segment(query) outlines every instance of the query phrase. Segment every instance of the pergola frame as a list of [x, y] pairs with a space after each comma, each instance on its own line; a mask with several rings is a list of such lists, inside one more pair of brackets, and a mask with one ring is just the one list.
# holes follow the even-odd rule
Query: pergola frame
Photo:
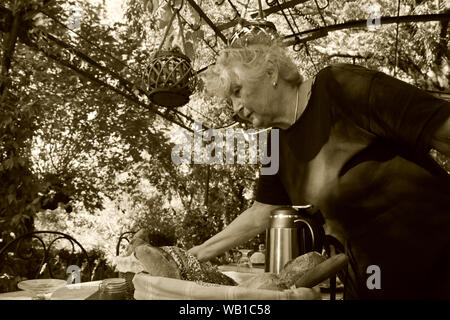
[[[6, 34], [1, 74], [2, 78], [0, 85], [0, 98], [3, 102], [8, 84], [9, 70], [17, 41], [20, 41], [37, 51], [41, 52], [47, 57], [65, 67], [69, 68], [80, 75], [120, 95], [129, 101], [179, 126], [192, 132], [190, 125], [194, 123], [193, 119], [174, 108], [167, 109], [152, 103], [149, 99], [149, 92], [144, 88], [136, 86], [133, 82], [107, 67], [101, 65], [88, 55], [82, 52], [71, 45], [57, 38], [44, 30], [40, 30], [40, 35], [47, 40], [48, 46], [44, 46], [27, 35], [31, 27], [29, 22], [33, 16], [50, 6], [54, 0], [44, 0], [42, 6], [36, 10], [14, 13], [7, 8], [0, 6], [0, 31]], [[334, 31], [366, 27], [367, 19], [344, 22], [340, 24], [328, 25], [283, 36], [285, 45], [294, 47], [325, 36]], [[413, 22], [450, 21], [450, 12], [440, 14], [434, 14], [399, 16], [394, 17], [388, 16], [380, 17], [380, 24], [408, 23]], [[235, 18], [227, 23], [219, 25], [214, 23], [194, 0], [187, 0], [188, 4], [194, 9], [205, 23], [213, 30], [215, 35], [226, 44], [228, 40], [222, 31], [231, 28], [237, 24], [239, 19]], [[311, 0], [293, 0], [262, 10], [264, 16], [290, 8]], [[55, 44], [61, 51], [56, 54], [48, 49]], [[107, 79], [114, 79], [117, 84], [113, 85], [107, 82]], [[77, 58], [70, 60], [68, 56], [74, 56]], [[201, 68], [198, 72], [205, 70], [206, 68]], [[79, 65], [85, 65], [84, 69]], [[85, 62], [81, 64], [73, 61], [80, 62]], [[256, 17], [256, 13], [251, 17]]]

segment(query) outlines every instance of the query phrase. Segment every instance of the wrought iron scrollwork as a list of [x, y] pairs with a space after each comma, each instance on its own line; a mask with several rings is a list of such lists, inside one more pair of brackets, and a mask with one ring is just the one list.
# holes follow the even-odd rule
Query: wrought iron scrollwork
[[318, 1], [316, 1], [316, 3], [318, 10], [322, 10], [326, 9], [329, 5], [329, 0], [326, 0], [326, 4], [322, 7], [320, 7]]
[[232, 21], [240, 17], [241, 16], [240, 13], [236, 7], [232, 2], [233, 1], [227, 0], [232, 9], [233, 9], [234, 13], [234, 17], [229, 20]]
[[240, 17], [241, 15], [239, 11], [238, 11], [236, 7], [231, 0], [216, 0], [214, 3], [218, 6], [222, 6], [225, 2], [226, 1], [227, 1], [231, 8], [233, 9], [234, 13], [234, 17], [229, 19], [229, 21], [232, 21]]
[[120, 249], [120, 247], [123, 240], [127, 241], [129, 244], [130, 242], [130, 241], [129, 237], [134, 235], [137, 232], [133, 231], [127, 231], [129, 232], [124, 232], [121, 234], [120, 234], [116, 247], [116, 256], [119, 256], [121, 247]]
[[[80, 263], [86, 262], [86, 268], [82, 271], [88, 273], [83, 278], [89, 281], [92, 276], [92, 268], [88, 253], [80, 243], [76, 239], [69, 235], [61, 232], [53, 231], [35, 231], [23, 235], [15, 239], [8, 243], [0, 249], [0, 270], [6, 268], [20, 276], [24, 276], [28, 278], [39, 278], [47, 268], [50, 277], [55, 279], [54, 267], [51, 260], [56, 254], [51, 249], [58, 241], [63, 240], [69, 241], [72, 250], [70, 255], [74, 255], [77, 247], [80, 249], [82, 256]], [[40, 262], [31, 270], [26, 269], [27, 275], [21, 274], [20, 263], [26, 262], [33, 263], [33, 259]], [[56, 237], [50, 240], [47, 240], [48, 246], [46, 246], [46, 240], [42, 237], [46, 235], [56, 235]], [[65, 269], [64, 274], [65, 277]]]
[[[189, 23], [185, 20], [184, 20], [191, 30], [195, 32], [199, 30], [200, 30], [201, 26], [200, 24], [191, 24]], [[181, 17], [184, 19], [182, 16]]]
[[293, 8], [294, 13], [300, 16], [309, 23], [315, 28], [319, 28], [320, 26], [321, 25], [312, 18], [312, 15], [316, 14], [315, 13], [307, 12], [303, 12], [299, 9], [297, 8]]
[[300, 52], [304, 47], [304, 43], [301, 43], [299, 39], [297, 38], [294, 40], [296, 41], [293, 46], [293, 50], [296, 52]]
[[276, 5], [277, 5], [277, 0], [265, 0], [266, 4], [270, 7], [272, 7]]

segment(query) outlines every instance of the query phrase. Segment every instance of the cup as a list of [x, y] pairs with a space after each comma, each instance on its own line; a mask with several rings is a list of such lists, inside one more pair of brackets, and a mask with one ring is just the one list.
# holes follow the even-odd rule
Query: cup
[[249, 253], [252, 251], [248, 249], [241, 249], [238, 251], [240, 251], [242, 255], [238, 261], [237, 264], [237, 271], [240, 272], [251, 272], [252, 264], [251, 259], [250, 261]]
[[26, 280], [22, 281], [17, 284], [18, 288], [28, 292], [32, 295], [31, 296], [32, 300], [50, 300], [51, 296], [53, 292], [60, 288], [65, 286], [67, 284], [66, 280], [52, 279], [32, 279], [30, 280]]

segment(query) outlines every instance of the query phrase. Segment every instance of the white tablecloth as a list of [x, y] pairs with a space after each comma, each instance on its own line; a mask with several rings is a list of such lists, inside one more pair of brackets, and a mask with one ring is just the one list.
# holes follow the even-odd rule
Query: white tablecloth
[[[101, 280], [99, 281], [84, 282], [79, 284], [73, 284], [59, 289], [54, 292], [51, 296], [50, 300], [85, 300], [96, 293], [98, 291]], [[27, 291], [13, 291], [15, 292], [0, 293], [0, 300], [32, 300], [32, 294]]]

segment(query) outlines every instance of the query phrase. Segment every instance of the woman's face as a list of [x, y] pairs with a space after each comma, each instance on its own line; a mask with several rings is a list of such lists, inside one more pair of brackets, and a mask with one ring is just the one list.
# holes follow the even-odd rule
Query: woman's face
[[246, 81], [246, 69], [239, 65], [235, 65], [230, 69], [231, 83], [229, 97], [232, 103], [233, 109], [238, 115], [242, 119], [252, 123], [254, 128], [265, 128], [277, 125], [274, 122], [277, 117], [277, 112], [275, 97], [275, 91], [269, 74], [266, 74], [261, 80], [254, 84]]

